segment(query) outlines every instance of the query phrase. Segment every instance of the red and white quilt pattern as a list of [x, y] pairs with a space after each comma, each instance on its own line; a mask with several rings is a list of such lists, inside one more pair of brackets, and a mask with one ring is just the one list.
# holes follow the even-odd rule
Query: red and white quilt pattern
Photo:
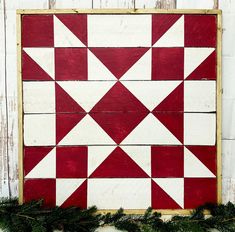
[[190, 209], [204, 203], [217, 201], [216, 156], [216, 15], [146, 14], [118, 14], [114, 15], [104, 14], [37, 14], [22, 16], [22, 66], [24, 118], [24, 201], [44, 198], [46, 206], [60, 206], [64, 207], [74, 205], [84, 208], [95, 205], [100, 209], [116, 209], [120, 207], [127, 209], [145, 209], [150, 206], [155, 209]]

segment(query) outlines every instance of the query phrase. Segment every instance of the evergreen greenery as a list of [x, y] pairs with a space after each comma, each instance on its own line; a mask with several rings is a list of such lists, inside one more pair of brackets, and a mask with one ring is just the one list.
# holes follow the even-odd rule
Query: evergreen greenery
[[[144, 215], [126, 215], [122, 209], [120, 209], [114, 214], [99, 214], [95, 206], [84, 210], [76, 207], [64, 208], [54, 207], [56, 208], [46, 209], [42, 206], [43, 201], [33, 201], [20, 205], [18, 203], [17, 199], [2, 199], [0, 202], [0, 228], [8, 232], [51, 232], [55, 230], [58, 230], [66, 232], [94, 232], [98, 227], [107, 225], [114, 226], [120, 230], [124, 230], [130, 232], [205, 232], [214, 229], [223, 232], [235, 232], [235, 205], [229, 202], [225, 205], [220, 205], [206, 204], [196, 209], [188, 216], [175, 216], [170, 220], [165, 221], [161, 219], [161, 214], [157, 212], [153, 212], [151, 208], [147, 209]], [[209, 217], [204, 215], [205, 210], [209, 211], [211, 215]]]

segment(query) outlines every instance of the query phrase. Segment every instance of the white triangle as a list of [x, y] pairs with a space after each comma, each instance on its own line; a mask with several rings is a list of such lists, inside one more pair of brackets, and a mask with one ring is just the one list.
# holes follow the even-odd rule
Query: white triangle
[[123, 81], [122, 84], [138, 99], [151, 111], [167, 97], [178, 85], [182, 83], [182, 81]]
[[185, 48], [184, 51], [184, 78], [186, 78], [202, 63], [215, 49], [213, 48]]
[[58, 18], [54, 15], [54, 46], [57, 47], [85, 47], [85, 46], [78, 38], [78, 37], [73, 34]]
[[170, 196], [177, 204], [183, 208], [184, 206], [184, 179], [182, 178], [153, 178], [154, 181]]
[[167, 32], [163, 34], [163, 36], [152, 46], [155, 47], [184, 47], [184, 16], [181, 16], [168, 30]]
[[49, 75], [54, 79], [55, 79], [55, 70], [54, 65], [55, 67], [54, 60], [54, 48], [42, 48], [36, 47], [38, 48], [25, 48], [23, 49], [38, 65]]
[[107, 145], [114, 145], [115, 143], [105, 131], [87, 114], [67, 135], [60, 141], [59, 145], [102, 145], [100, 144]]
[[88, 80], [117, 80], [116, 78], [107, 68], [92, 52], [88, 50]]
[[29, 172], [25, 177], [26, 178], [56, 178], [56, 148], [54, 148]]
[[126, 152], [131, 159], [135, 161], [138, 165], [139, 166], [150, 176], [151, 176], [151, 147], [149, 146], [121, 146], [122, 150]]
[[57, 206], [61, 206], [73, 193], [78, 187], [82, 185], [82, 183], [87, 179], [73, 179], [67, 178], [65, 179], [56, 179], [56, 204]]
[[131, 67], [121, 78], [121, 80], [151, 80], [151, 71], [152, 63], [151, 65], [152, 53], [152, 49], [150, 49]]
[[116, 147], [117, 146], [88, 146], [88, 176], [90, 176], [97, 167], [109, 156]]
[[95, 81], [58, 81], [57, 83], [87, 112], [89, 112], [98, 101], [107, 93], [116, 82], [112, 81], [99, 81], [101, 82]]
[[122, 142], [121, 144], [123, 145], [128, 144], [143, 144], [141, 145], [150, 144], [168, 144], [177, 145], [182, 143], [154, 116], [150, 113]]
[[189, 150], [185, 147], [184, 148], [184, 176], [187, 177], [215, 177], [215, 176], [200, 160]]

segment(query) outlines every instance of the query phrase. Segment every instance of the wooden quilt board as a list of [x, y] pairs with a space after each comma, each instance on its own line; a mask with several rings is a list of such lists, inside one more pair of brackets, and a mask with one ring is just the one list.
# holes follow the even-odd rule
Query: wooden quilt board
[[122, 207], [130, 212], [140, 212], [150, 206], [154, 209], [167, 213], [179, 212], [183, 213], [206, 202], [221, 202], [221, 105], [220, 101], [221, 89], [220, 70], [221, 42], [221, 18], [220, 11], [207, 11], [113, 10], [78, 11], [74, 10], [42, 11], [22, 11], [18, 12], [18, 59], [19, 81], [19, 98], [20, 178], [20, 202], [44, 198], [44, 205], [51, 207], [57, 205], [63, 207], [75, 205], [84, 208], [95, 205], [102, 210], [114, 210]]

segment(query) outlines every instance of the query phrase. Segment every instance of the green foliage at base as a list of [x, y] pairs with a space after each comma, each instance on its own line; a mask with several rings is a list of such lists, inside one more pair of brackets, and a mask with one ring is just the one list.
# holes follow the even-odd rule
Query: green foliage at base
[[[76, 207], [64, 208], [57, 207], [50, 209], [46, 209], [42, 207], [43, 201], [34, 201], [19, 205], [17, 199], [2, 199], [0, 202], [0, 227], [3, 231], [10, 232], [51, 232], [55, 230], [58, 230], [66, 232], [93, 232], [99, 227], [108, 226], [114, 226], [118, 229], [130, 232], [205, 232], [214, 229], [223, 232], [235, 232], [235, 205], [229, 202], [225, 205], [217, 205], [207, 204], [197, 208], [188, 216], [175, 216], [166, 221], [161, 219], [161, 214], [157, 212], [153, 212], [151, 208], [147, 209], [144, 215], [126, 215], [122, 209], [120, 209], [114, 214], [98, 214], [95, 206], [84, 210]], [[209, 211], [211, 215], [209, 217], [204, 215], [205, 210]]]

